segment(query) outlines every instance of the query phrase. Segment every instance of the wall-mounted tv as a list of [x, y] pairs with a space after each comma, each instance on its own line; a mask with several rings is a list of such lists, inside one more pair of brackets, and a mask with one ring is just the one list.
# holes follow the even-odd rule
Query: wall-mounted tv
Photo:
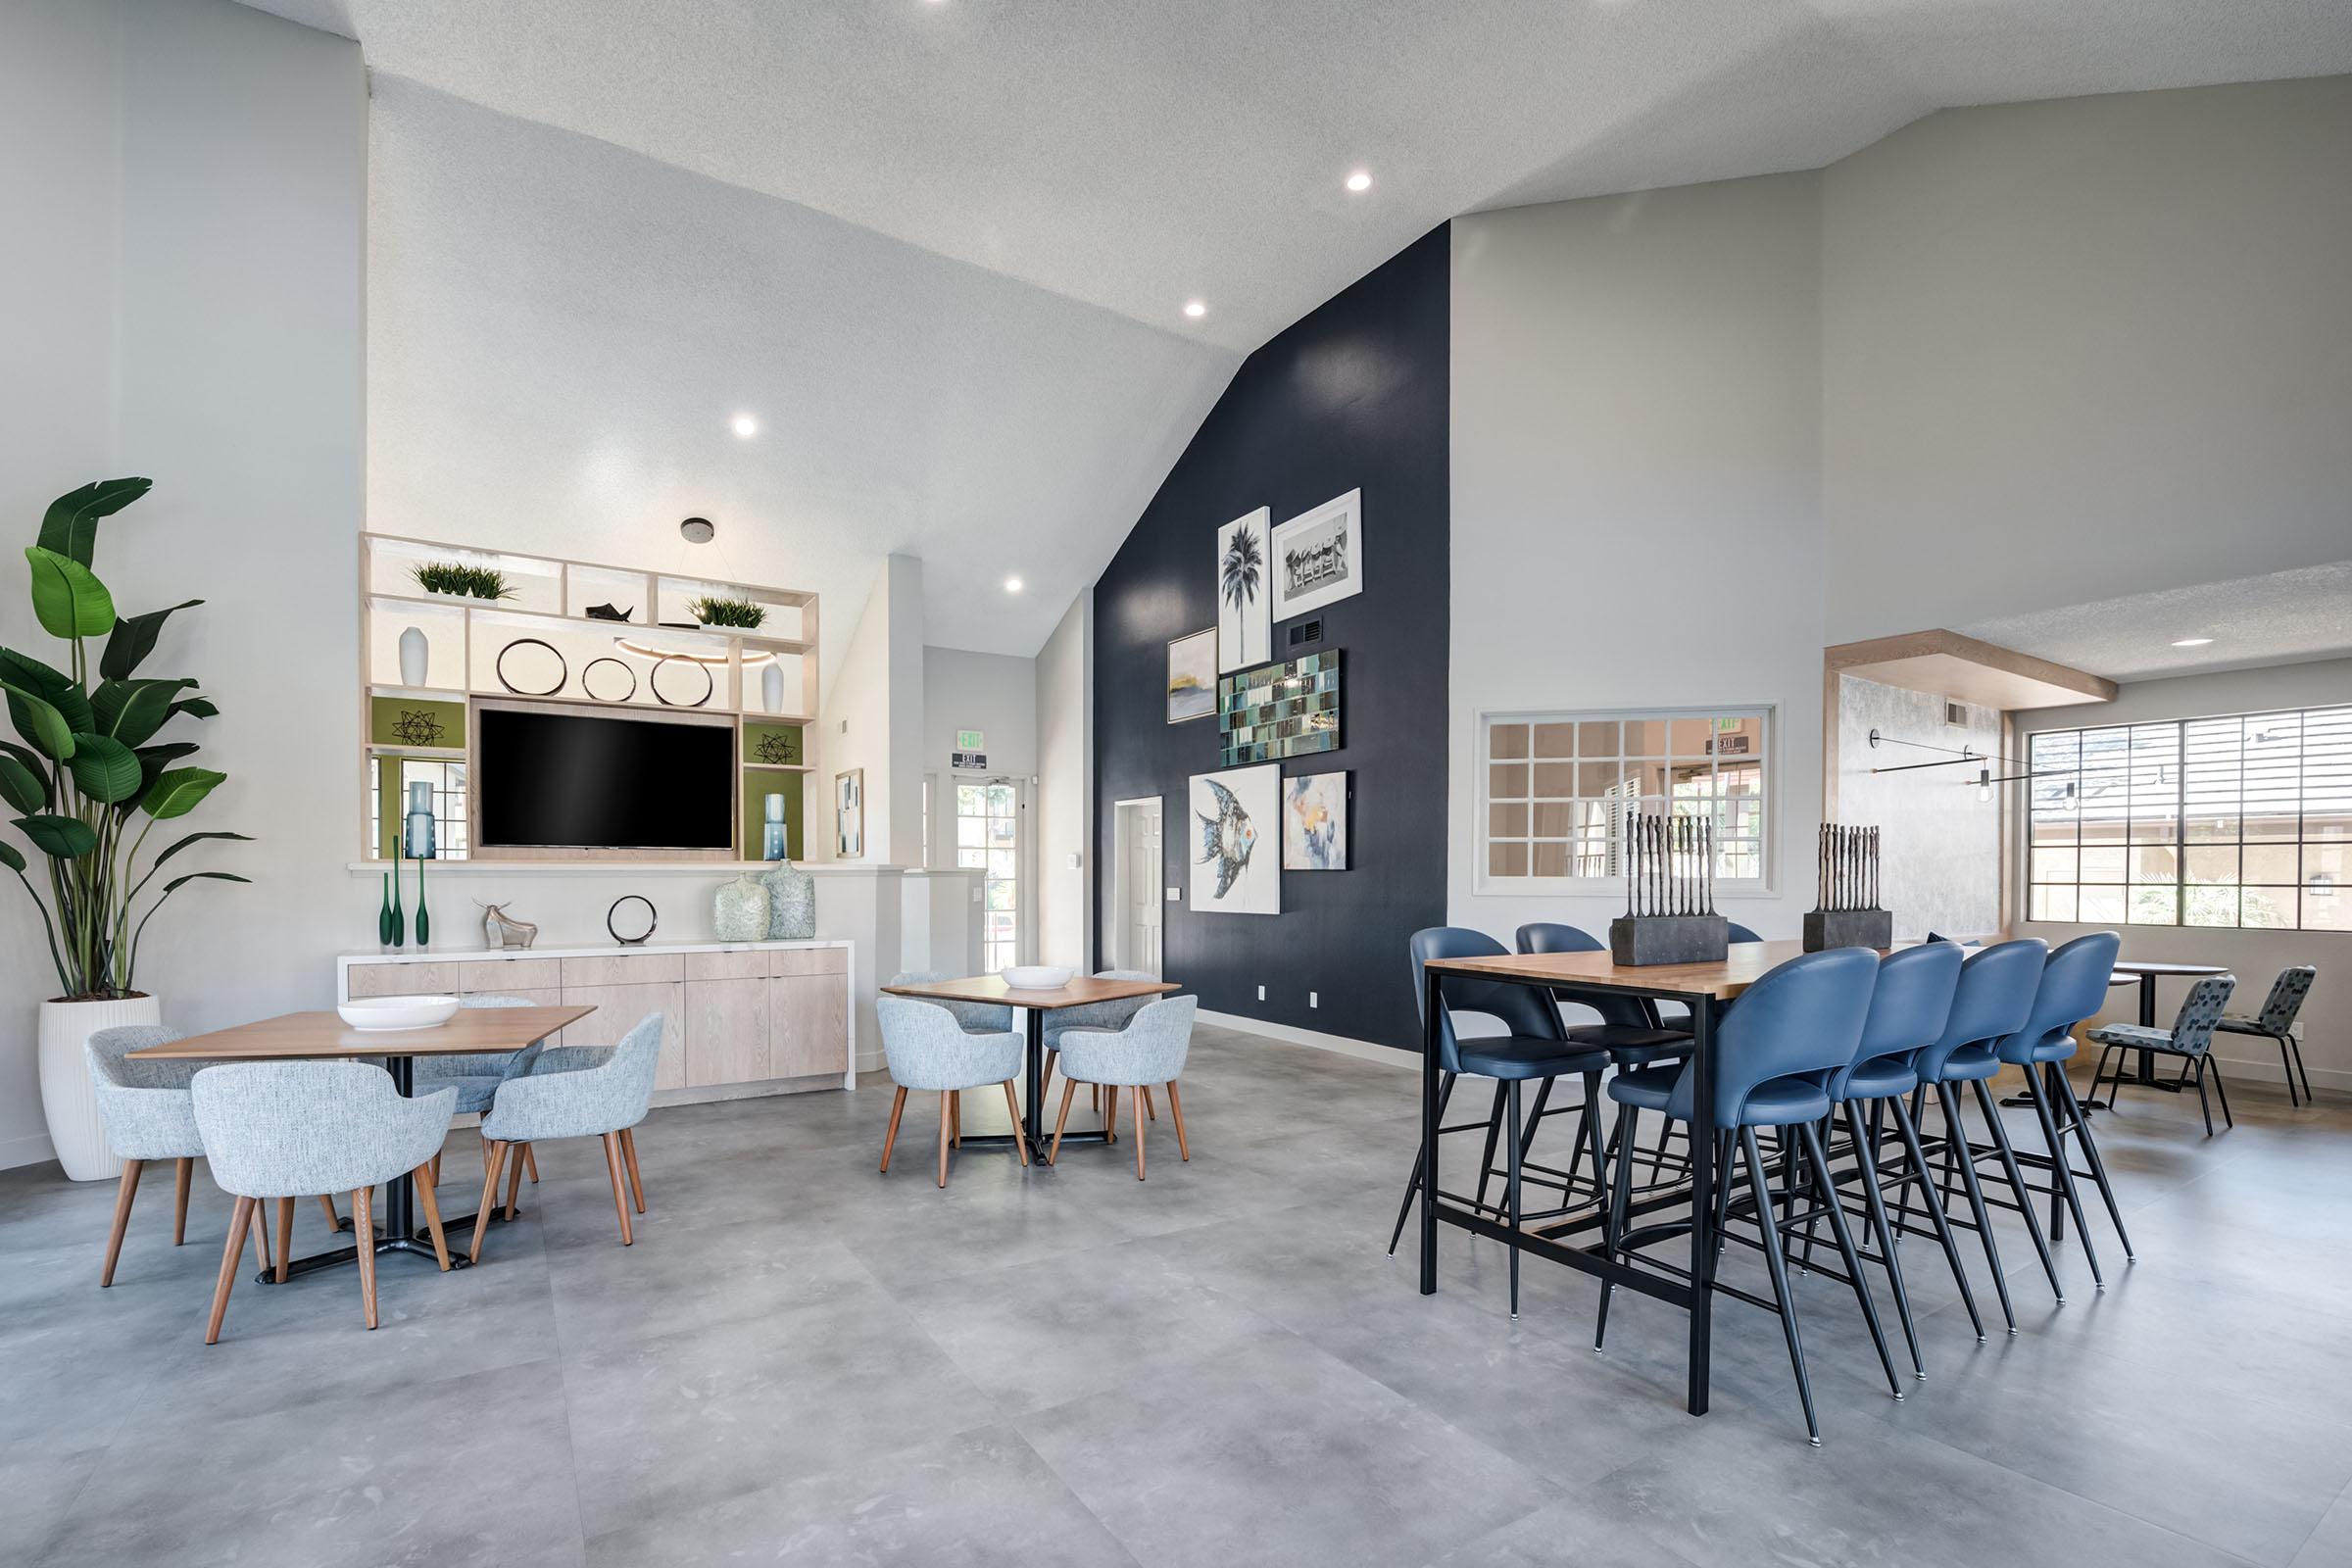
[[475, 802], [474, 843], [478, 851], [542, 849], [732, 852], [735, 842], [735, 729], [731, 721], [579, 711], [565, 709], [481, 704], [476, 707], [472, 784]]

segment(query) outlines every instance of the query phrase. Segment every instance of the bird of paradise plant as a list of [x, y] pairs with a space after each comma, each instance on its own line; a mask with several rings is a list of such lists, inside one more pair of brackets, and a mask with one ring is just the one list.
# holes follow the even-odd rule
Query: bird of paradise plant
[[[137, 902], [164, 863], [203, 840], [249, 840], [230, 831], [196, 832], [180, 838], [139, 867], [139, 858], [154, 824], [184, 817], [227, 776], [196, 766], [171, 766], [200, 749], [193, 742], [154, 740], [174, 717], [208, 718], [218, 710], [192, 678], [134, 678], [172, 614], [203, 603], [199, 599], [128, 617], [119, 617], [112, 595], [91, 569], [97, 523], [147, 493], [152, 481], [134, 477], [93, 482], [62, 496], [46, 510], [35, 546], [26, 549], [34, 615], [44, 630], [70, 644], [65, 671], [11, 649], [0, 648], [0, 683], [12, 723], [24, 745], [0, 740], [0, 797], [19, 813], [13, 824], [46, 859], [47, 899], [26, 874], [27, 858], [15, 845], [0, 839], [0, 862], [18, 875], [39, 910], [65, 1002], [131, 997], [139, 938], [158, 907], [184, 885], [202, 879], [247, 882], [233, 873], [206, 869], [172, 878], [141, 912]], [[92, 683], [91, 639], [104, 637]]]

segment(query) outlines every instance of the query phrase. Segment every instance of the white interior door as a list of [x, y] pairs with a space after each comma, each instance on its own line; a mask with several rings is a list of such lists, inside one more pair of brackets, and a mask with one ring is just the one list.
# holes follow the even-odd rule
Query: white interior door
[[1147, 801], [1121, 809], [1121, 875], [1119, 880], [1125, 906], [1120, 966], [1151, 972], [1155, 976], [1162, 974], [1161, 928], [1162, 915], [1161, 808], [1158, 801]]

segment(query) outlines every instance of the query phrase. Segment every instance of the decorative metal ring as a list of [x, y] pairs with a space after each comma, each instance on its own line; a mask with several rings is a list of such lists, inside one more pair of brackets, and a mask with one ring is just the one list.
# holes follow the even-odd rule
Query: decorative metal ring
[[[627, 895], [617, 900], [609, 907], [607, 922], [609, 934], [620, 945], [643, 945], [658, 927], [658, 911], [650, 900], [640, 895]], [[621, 936], [613, 919], [621, 906], [632, 903], [644, 904], [647, 913], [645, 930], [636, 936]]]
[[[582, 670], [582, 691], [594, 700], [612, 703], [626, 703], [634, 696], [638, 683], [635, 673], [624, 662], [610, 656], [604, 656], [591, 661]], [[593, 692], [589, 685], [589, 680], [593, 670], [600, 664], [611, 663], [623, 670], [629, 681], [628, 689], [618, 697], [607, 698]]]
[[[502, 686], [512, 694], [536, 697], [553, 695], [563, 690], [568, 679], [568, 665], [560, 652], [544, 640], [531, 637], [514, 639], [503, 647], [494, 662], [494, 671]], [[528, 691], [515, 686], [503, 674], [504, 658], [515, 648], [526, 645], [540, 646], [557, 660], [561, 673], [557, 682], [546, 690]]]
[[[708, 703], [714, 692], [714, 679], [709, 666], [685, 656], [667, 655], [657, 660], [647, 678], [648, 688], [657, 701], [664, 706], [701, 707]], [[698, 669], [705, 675], [706, 685], [705, 693], [691, 703], [675, 703], [661, 693], [658, 681], [660, 669], [669, 663], [680, 663]]]

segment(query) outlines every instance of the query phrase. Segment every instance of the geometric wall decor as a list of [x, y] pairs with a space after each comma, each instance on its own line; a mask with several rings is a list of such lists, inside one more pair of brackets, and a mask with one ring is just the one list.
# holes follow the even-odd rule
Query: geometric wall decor
[[1283, 780], [1283, 837], [1282, 861], [1285, 871], [1333, 871], [1348, 869], [1348, 771], [1290, 776]]
[[1341, 744], [1340, 650], [1333, 649], [1219, 678], [1218, 716], [1221, 761], [1231, 766], [1336, 750]]
[[1274, 914], [1280, 912], [1279, 767], [1268, 765], [1191, 777], [1185, 838], [1190, 868], [1190, 908], [1197, 912]]

